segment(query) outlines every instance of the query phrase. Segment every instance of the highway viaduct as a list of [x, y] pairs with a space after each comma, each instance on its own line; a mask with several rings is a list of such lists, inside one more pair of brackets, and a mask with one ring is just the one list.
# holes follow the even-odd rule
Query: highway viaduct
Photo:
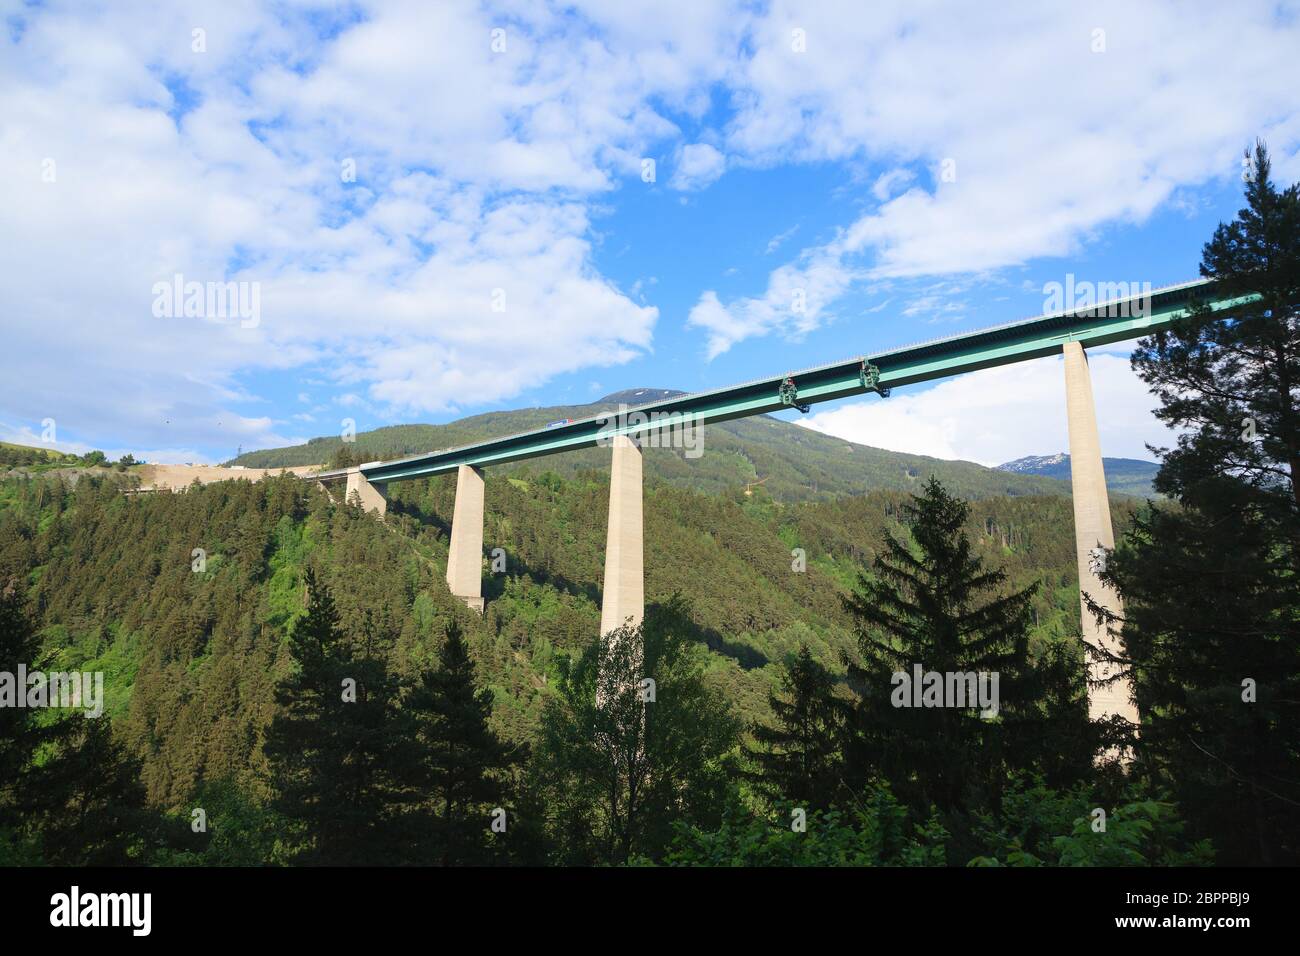
[[[674, 430], [794, 408], [805, 412], [812, 404], [874, 392], [885, 398], [893, 388], [1056, 354], [1064, 354], [1065, 390], [1083, 637], [1090, 644], [1118, 653], [1117, 642], [1083, 605], [1083, 594], [1117, 614], [1123, 611], [1119, 597], [1099, 580], [1096, 548], [1113, 549], [1114, 541], [1086, 349], [1140, 337], [1171, 327], [1196, 302], [1225, 315], [1256, 297], [1219, 298], [1212, 280], [1200, 280], [1088, 306], [703, 392], [672, 397], [604, 415], [392, 461], [377, 461], [313, 476], [322, 483], [345, 482], [348, 499], [355, 493], [365, 508], [385, 513], [387, 482], [452, 473], [458, 474], [446, 579], [452, 593], [481, 612], [484, 509], [484, 468], [601, 444], [613, 450], [602, 604], [601, 635], [629, 622], [640, 624], [644, 610], [642, 479], [641, 443]], [[1128, 680], [1122, 677], [1101, 688], [1089, 683], [1089, 714], [1095, 718], [1117, 714], [1138, 723]], [[1092, 679], [1111, 677], [1109, 665], [1098, 659], [1088, 664]]]

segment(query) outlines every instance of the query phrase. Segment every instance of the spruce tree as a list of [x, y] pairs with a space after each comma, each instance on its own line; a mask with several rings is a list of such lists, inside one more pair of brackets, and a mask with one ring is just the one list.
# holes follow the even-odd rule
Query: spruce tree
[[[31, 719], [33, 712], [26, 708], [3, 706], [0, 710], [0, 831], [11, 830], [20, 822], [15, 809], [19, 797], [20, 775], [28, 766], [40, 739]], [[0, 583], [0, 670], [16, 676], [20, 664], [31, 668], [38, 652], [38, 645], [23, 609], [15, 580]], [[26, 694], [26, 688], [16, 688], [17, 692]]]
[[477, 689], [474, 666], [458, 623], [450, 622], [439, 655], [439, 668], [424, 670], [406, 705], [413, 720], [418, 754], [412, 789], [430, 802], [426, 825], [422, 826], [424, 862], [440, 862], [444, 865], [484, 863], [490, 858], [488, 838], [492, 812], [505, 804], [505, 777], [514, 761], [512, 750], [489, 728], [493, 696], [490, 689]]
[[277, 686], [276, 699], [281, 708], [269, 728], [265, 748], [278, 794], [275, 808], [302, 827], [303, 847], [297, 862], [312, 864], [347, 865], [394, 862], [408, 842], [400, 828], [400, 806], [406, 798], [402, 785], [407, 735], [398, 706], [399, 688], [378, 652], [371, 634], [355, 648], [345, 637], [330, 589], [309, 568], [305, 575], [308, 594], [307, 614], [294, 626], [290, 642], [294, 668]]
[[[933, 476], [922, 492], [901, 508], [901, 519], [910, 526], [910, 541], [885, 532], [884, 549], [844, 603], [855, 618], [860, 661], [849, 661], [850, 682], [859, 695], [846, 768], [856, 786], [875, 776], [886, 781], [900, 798], [922, 816], [936, 806], [958, 832], [966, 828], [962, 820], [979, 809], [996, 807], [1009, 770], [1035, 768], [1061, 741], [1045, 739], [1050, 717], [1078, 728], [1087, 720], [1078, 695], [1066, 694], [1068, 713], [1047, 713], [1048, 684], [1057, 673], [1030, 660], [1028, 644], [1030, 602], [1037, 586], [1007, 593], [1005, 572], [984, 567], [964, 531], [969, 509], [965, 501], [953, 498]], [[946, 698], [941, 706], [912, 706], [916, 667], [923, 673], [997, 675], [997, 716], [983, 717], [976, 700], [967, 699], [963, 707]]]
[[564, 863], [623, 863], [639, 855], [658, 857], [668, 845], [676, 824], [717, 825], [729, 790], [727, 756], [737, 742], [739, 727], [724, 697], [704, 680], [703, 647], [691, 640], [697, 633], [684, 602], [676, 596], [665, 604], [648, 609], [643, 627], [624, 627], [593, 641], [577, 661], [562, 660], [558, 694], [544, 708], [534, 778], [545, 790], [554, 835]]
[[769, 704], [776, 721], [774, 726], [759, 723], [751, 731], [760, 747], [749, 751], [758, 768], [757, 782], [775, 800], [788, 801], [806, 809], [827, 809], [842, 795], [842, 748], [847, 715], [847, 703], [836, 696], [836, 679], [811, 654], [805, 643], [797, 654], [787, 659], [782, 670], [780, 692], [769, 693]]
[[[32, 757], [42, 743], [49, 738], [51, 730], [37, 726], [32, 709], [0, 705], [0, 865], [19, 865], [40, 861], [40, 850], [30, 813], [39, 803], [33, 799]], [[39, 645], [25, 613], [16, 578], [0, 582], [0, 671], [17, 676], [19, 664], [32, 667], [37, 658]], [[14, 687], [16, 693], [26, 694], [26, 687]]]
[[1131, 363], [1161, 401], [1156, 416], [1183, 431], [1173, 449], [1158, 451], [1163, 461], [1154, 486], [1175, 502], [1156, 502], [1133, 522], [1108, 564], [1108, 577], [1124, 598], [1124, 619], [1110, 622], [1122, 634], [1142, 719], [1136, 750], [1139, 768], [1176, 795], [1196, 836], [1212, 835], [1222, 863], [1300, 862], [1300, 782], [1295, 771], [1300, 739], [1300, 430], [1300, 190], [1273, 184], [1267, 149], [1257, 143], [1245, 191], [1246, 205], [1232, 222], [1220, 224], [1202, 252], [1201, 275], [1214, 280], [1215, 297], [1258, 297], [1218, 315], [1196, 306], [1184, 322], [1141, 341]]
[[120, 866], [147, 862], [147, 854], [165, 835], [160, 818], [147, 808], [145, 790], [140, 781], [141, 763], [114, 739], [108, 716], [88, 717], [77, 714], [63, 718], [52, 728], [56, 749], [50, 758], [24, 776], [23, 809], [30, 825], [39, 832], [42, 857], [49, 865]]
[[[147, 807], [141, 764], [115, 737], [108, 717], [73, 714], [49, 722], [30, 708], [0, 707], [0, 840], [10, 845], [0, 848], [0, 857], [34, 852], [42, 863], [62, 865], [130, 865], [145, 862], [152, 848], [176, 838], [159, 815]], [[40, 669], [39, 645], [13, 581], [0, 589], [0, 670], [16, 675], [20, 662], [30, 670]]]

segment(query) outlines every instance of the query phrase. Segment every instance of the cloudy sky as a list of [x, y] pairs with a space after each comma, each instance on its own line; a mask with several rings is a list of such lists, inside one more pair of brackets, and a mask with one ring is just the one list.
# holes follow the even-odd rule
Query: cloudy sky
[[[1300, 10], [1288, 3], [917, 3], [580, 0], [568, 3], [371, 2], [45, 3], [0, 0], [0, 439], [38, 444], [52, 419], [58, 446], [167, 460], [222, 460], [246, 450], [384, 424], [448, 420], [489, 409], [584, 402], [629, 386], [708, 388], [1042, 313], [1046, 282], [1080, 281], [1166, 284], [1196, 277], [1201, 244], [1239, 207], [1242, 147], [1264, 136], [1284, 183], [1300, 174]], [[817, 409], [804, 423], [865, 444], [989, 463], [1066, 448], [1060, 359], [1045, 360]], [[1168, 443], [1121, 348], [1092, 357], [1105, 454], [1145, 458], [1144, 443]], [[248, 297], [241, 315], [187, 314], [158, 290], [179, 279], [205, 289], [232, 281]]]

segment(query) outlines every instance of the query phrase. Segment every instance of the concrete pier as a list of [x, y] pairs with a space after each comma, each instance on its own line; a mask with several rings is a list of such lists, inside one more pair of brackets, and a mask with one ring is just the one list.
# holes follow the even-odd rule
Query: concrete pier
[[[1078, 573], [1081, 595], [1082, 635], [1088, 644], [1117, 653], [1122, 649], [1122, 642], [1108, 634], [1105, 625], [1098, 624], [1083, 602], [1083, 594], [1087, 593], [1093, 601], [1120, 616], [1124, 612], [1119, 594], [1102, 584], [1096, 570], [1099, 555], [1094, 554], [1095, 549], [1102, 548], [1109, 552], [1115, 544], [1097, 426], [1094, 400], [1086, 354], [1079, 342], [1067, 342], [1064, 346], [1066, 397]], [[1117, 714], [1134, 724], [1138, 724], [1138, 712], [1131, 699], [1131, 682], [1125, 677], [1103, 688], [1089, 688], [1089, 713], [1093, 719]], [[1089, 680], [1112, 676], [1115, 666], [1107, 663], [1089, 662]]]
[[386, 514], [387, 500], [381, 486], [370, 483], [361, 472], [359, 468], [348, 469], [346, 481], [345, 501], [351, 501], [354, 491], [357, 495], [364, 510], [375, 511], [381, 515]]
[[615, 437], [612, 449], [612, 463], [601, 621], [601, 636], [605, 635], [629, 622], [638, 627], [644, 618], [643, 465], [641, 448], [631, 439], [621, 435]]
[[449, 558], [446, 579], [452, 594], [462, 599], [471, 608], [481, 613], [485, 610], [482, 594], [482, 570], [484, 523], [484, 479], [482, 470], [462, 464], [457, 471], [457, 486], [451, 531]]

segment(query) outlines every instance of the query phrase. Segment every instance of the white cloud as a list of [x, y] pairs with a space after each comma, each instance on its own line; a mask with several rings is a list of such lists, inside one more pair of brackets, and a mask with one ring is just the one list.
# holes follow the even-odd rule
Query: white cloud
[[[1186, 207], [1188, 187], [1238, 176], [1241, 148], [1262, 134], [1273, 149], [1279, 178], [1295, 180], [1300, 172], [1300, 106], [1292, 93], [1300, 84], [1300, 16], [1268, 2], [1207, 5], [1106, 3], [1075, 7], [1029, 3], [930, 7], [902, 1], [873, 3], [868, 17], [855, 2], [808, 4], [775, 0], [768, 16], [754, 23], [753, 55], [740, 63], [733, 82], [740, 109], [727, 130], [726, 146], [733, 163], [767, 165], [785, 162], [868, 161], [889, 164], [872, 188], [881, 205], [856, 219], [827, 245], [803, 250], [800, 259], [820, 262], [825, 290], [847, 290], [854, 280], [986, 272], [1045, 256], [1071, 256], [1104, 224], [1141, 222], [1164, 204]], [[706, 308], [700, 312], [712, 356], [741, 340], [785, 328], [748, 297], [726, 305], [732, 323]], [[795, 26], [806, 31], [807, 53], [792, 52], [789, 38]], [[1106, 32], [1106, 52], [1092, 53], [1092, 31], [1102, 23]], [[917, 170], [922, 178], [899, 196], [893, 193]], [[945, 161], [956, 177], [944, 182]]]
[[712, 359], [742, 340], [779, 329], [789, 337], [796, 338], [818, 327], [830, 312], [830, 307], [862, 273], [845, 266], [838, 240], [826, 246], [805, 251], [796, 261], [782, 266], [771, 273], [764, 295], [738, 299], [724, 306], [714, 290], [705, 291], [688, 315], [687, 325], [707, 330], [707, 358]]
[[[1240, 147], [1258, 132], [1271, 138], [1283, 177], [1297, 172], [1296, 26], [1274, 21], [1274, 5], [1110, 5], [1080, 13], [1028, 3], [957, 11], [888, 3], [755, 6], [744, 2], [677, 5], [581, 2], [559, 5], [362, 2], [356, 20], [320, 35], [331, 14], [305, 3], [208, 2], [182, 6], [125, 0], [101, 6], [12, 5], [0, 43], [0, 277], [0, 414], [23, 429], [52, 416], [69, 437], [138, 448], [257, 446], [284, 442], [293, 420], [233, 410], [262, 398], [253, 382], [312, 370], [314, 389], [344, 388], [381, 414], [403, 417], [506, 400], [563, 373], [622, 362], [650, 350], [658, 309], [598, 274], [590, 220], [624, 180], [636, 182], [642, 157], [678, 151], [670, 186], [698, 190], [735, 165], [839, 161], [887, 167], [874, 187], [883, 204], [771, 273], [765, 291], [727, 303], [703, 291], [688, 321], [705, 332], [710, 357], [749, 337], [777, 331], [798, 337], [828, 320], [839, 297], [863, 279], [987, 269], [1076, 248], [1100, 224], [1137, 220], [1207, 177], [1236, 175]], [[177, 273], [198, 281], [234, 279], [260, 283], [262, 320], [256, 328], [196, 319], [155, 319], [150, 312], [152, 283]], [[935, 187], [925, 174], [947, 156], [957, 159], [958, 180]], [[1108, 53], [1087, 53], [1094, 20], [1108, 28]], [[807, 30], [808, 53], [790, 52], [790, 27]], [[190, 49], [196, 23], [208, 31], [206, 53]], [[490, 30], [505, 26], [506, 52], [492, 52]], [[355, 162], [356, 182], [340, 177], [346, 160]], [[42, 182], [47, 160], [55, 161], [56, 182]]]
[[[1063, 360], [1057, 356], [980, 371], [942, 381], [926, 390], [896, 390], [888, 399], [867, 398], [800, 419], [806, 427], [865, 445], [952, 460], [967, 460], [993, 466], [1028, 455], [1045, 455], [1068, 450]], [[1152, 460], [1145, 443], [1167, 448], [1175, 442], [1173, 434], [1149, 412], [1159, 404], [1131, 369], [1127, 357], [1091, 352], [1089, 358], [1103, 456]]]
[[765, 251], [766, 254], [771, 254], [787, 240], [796, 233], [799, 227], [797, 224], [775, 236], [766, 244]]
[[907, 184], [915, 179], [915, 173], [909, 169], [897, 168], [888, 171], [879, 176], [871, 187], [872, 195], [881, 202], [885, 202], [895, 195], [899, 187]]
[[[652, 98], [697, 112], [708, 104], [696, 94], [716, 80], [742, 23], [722, 4], [682, 18], [589, 9], [583, 19], [537, 7], [490, 15], [472, 3], [376, 3], [325, 43], [315, 34], [319, 18], [297, 8], [225, 3], [184, 10], [125, 2], [94, 10], [26, 9], [12, 17], [0, 57], [0, 231], [8, 240], [0, 274], [5, 349], [0, 350], [0, 410], [17, 422], [56, 417], [68, 435], [160, 446], [178, 432], [199, 445], [252, 447], [284, 441], [273, 418], [237, 416], [230, 405], [256, 399], [237, 377], [254, 372], [288, 375], [308, 363], [330, 383], [352, 389], [384, 414], [405, 416], [503, 400], [565, 371], [622, 362], [648, 349], [658, 310], [630, 299], [592, 267], [588, 202], [634, 169], [650, 143], [677, 132], [648, 102]], [[152, 284], [176, 273], [200, 282], [237, 279], [260, 284], [262, 322], [254, 329], [196, 319], [156, 320], [150, 313]], [[507, 52], [491, 52], [490, 29], [507, 22]], [[198, 22], [208, 31], [206, 53], [191, 51], [191, 29]], [[46, 157], [56, 160], [56, 182], [41, 182]], [[699, 177], [711, 153], [687, 152]], [[340, 176], [347, 159], [356, 165], [355, 183]], [[497, 289], [503, 290], [505, 311], [491, 309]]]
[[674, 174], [669, 184], [671, 188], [683, 191], [692, 191], [702, 189], [716, 181], [725, 172], [726, 162], [724, 155], [713, 146], [706, 143], [684, 145], [677, 153]]

